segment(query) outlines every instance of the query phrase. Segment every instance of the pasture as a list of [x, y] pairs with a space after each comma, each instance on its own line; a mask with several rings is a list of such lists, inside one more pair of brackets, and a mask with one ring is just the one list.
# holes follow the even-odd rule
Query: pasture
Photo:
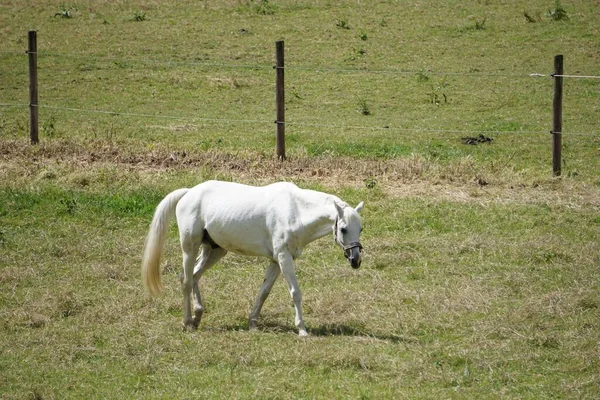
[[[566, 74], [599, 75], [600, 4], [588, 0], [530, 2], [469, 0], [399, 2], [325, 1], [121, 1], [25, 2], [8, 0], [0, 3], [0, 395], [5, 399], [111, 398], [596, 398], [600, 392], [600, 131], [600, 79], [565, 79], [563, 176], [551, 177], [552, 78], [529, 75], [551, 73], [554, 54], [564, 54]], [[140, 267], [145, 236], [156, 204], [170, 191], [211, 179], [263, 184], [283, 180], [335, 194], [352, 204], [364, 201], [363, 264], [353, 271], [329, 237], [313, 243], [296, 264], [309, 339], [296, 337], [293, 303], [281, 278], [263, 307], [258, 332], [248, 331], [248, 316], [268, 264], [266, 260], [229, 255], [201, 279], [207, 309], [197, 332], [181, 331], [180, 251], [175, 226], [171, 229], [163, 261], [164, 295], [152, 300], [142, 290]], [[287, 162], [275, 160], [274, 42], [284, 39], [286, 47]], [[40, 146], [28, 145], [27, 30], [38, 30], [40, 98]], [[493, 142], [465, 145], [462, 138], [483, 134]]]

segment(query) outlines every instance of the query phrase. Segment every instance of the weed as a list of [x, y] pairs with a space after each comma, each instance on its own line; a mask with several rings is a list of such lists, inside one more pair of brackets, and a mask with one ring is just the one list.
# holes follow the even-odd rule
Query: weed
[[51, 116], [43, 123], [42, 128], [43, 134], [50, 138], [55, 136], [56, 132], [56, 128], [55, 125], [56, 121], [54, 117], [55, 116]]
[[363, 41], [367, 41], [368, 37], [368, 36], [365, 32], [361, 32], [360, 34], [359, 32], [359, 39]]
[[554, 8], [549, 10], [548, 12], [548, 16], [554, 21], [560, 21], [569, 20], [569, 17], [567, 12], [562, 5], [560, 1], [561, 0], [556, 0]]
[[145, 12], [139, 11], [137, 13], [136, 11], [133, 17], [132, 16], [132, 21], [138, 22], [142, 22], [147, 20], [147, 17]]
[[291, 91], [291, 95], [296, 99], [302, 100], [303, 98], [300, 94], [298, 90], [294, 88], [292, 88]]
[[375, 178], [371, 177], [366, 179], [365, 180], [365, 185], [367, 189], [374, 189], [377, 185], [377, 181]]
[[443, 81], [438, 84], [430, 86], [432, 91], [428, 92], [429, 102], [435, 105], [445, 104], [449, 103], [449, 98], [446, 92], [449, 84]]
[[67, 199], [62, 199], [61, 198], [60, 203], [63, 207], [65, 213], [71, 215], [75, 213], [77, 206], [77, 200], [74, 198], [69, 198]]
[[276, 6], [272, 5], [269, 0], [249, 0], [246, 7], [250, 9], [257, 14], [262, 15], [271, 15], [275, 14], [276, 10]]
[[349, 52], [346, 59], [348, 61], [354, 61], [362, 57], [367, 54], [367, 52], [364, 48], [360, 48], [352, 47], [352, 48]]
[[73, 18], [73, 11], [77, 10], [73, 7], [69, 7], [68, 9], [65, 5], [60, 5], [59, 8], [59, 12], [55, 13], [54, 18], [58, 16], [62, 18], [69, 19]]
[[360, 98], [358, 102], [358, 106], [357, 111], [361, 114], [366, 116], [371, 115], [371, 111], [367, 102], [365, 99]]
[[485, 29], [485, 25], [487, 18], [484, 17], [482, 20], [476, 20], [475, 23], [475, 30], [483, 30]]
[[344, 19], [338, 19], [337, 23], [336, 21], [336, 26], [339, 28], [349, 30], [350, 28], [350, 26], [348, 22]]

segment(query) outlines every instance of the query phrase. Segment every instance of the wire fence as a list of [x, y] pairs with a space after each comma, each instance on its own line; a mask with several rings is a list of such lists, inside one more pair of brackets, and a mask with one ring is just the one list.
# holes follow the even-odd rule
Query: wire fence
[[[300, 121], [288, 120], [284, 125], [291, 126], [347, 130], [384, 131], [441, 134], [506, 135], [504, 134], [523, 135], [547, 135], [549, 131], [533, 130], [484, 130], [446, 129], [408, 128], [404, 127], [384, 126], [367, 126], [326, 123], [313, 123]], [[155, 114], [125, 112], [106, 110], [89, 109], [57, 106], [38, 104], [37, 108], [83, 113], [100, 114], [125, 117], [142, 118], [149, 118], [167, 120], [190, 122], [199, 122], [225, 124], [256, 124], [261, 125], [274, 124], [276, 121], [253, 119], [237, 119], [209, 118], [189, 116], [182, 116]], [[0, 107], [11, 108], [19, 108], [26, 109], [30, 107], [30, 104], [20, 103], [0, 103]], [[598, 136], [598, 133], [590, 132], [569, 132], [569, 135], [594, 137]]]
[[[287, 71], [302, 71], [318, 73], [333, 73], [412, 76], [432, 76], [478, 78], [499, 78], [522, 79], [543, 78], [600, 79], [599, 75], [580, 75], [527, 72], [520, 73], [499, 71], [470, 71], [466, 72], [454, 71], [383, 69], [353, 68], [338, 68], [304, 65], [297, 65], [277, 67], [272, 64], [244, 64], [191, 60], [180, 60], [152, 58], [128, 57], [107, 55], [59, 53], [32, 51], [18, 52], [0, 51], [0, 56], [14, 56], [33, 55], [53, 58], [116, 63], [133, 63], [149, 65], [219, 68], [254, 70], [269, 70], [281, 68]], [[7, 108], [34, 108], [80, 113], [98, 114], [136, 118], [150, 118], [168, 120], [224, 124], [255, 124], [264, 125], [277, 123], [278, 121], [262, 119], [212, 118], [176, 115], [169, 115], [87, 108], [83, 107], [71, 107], [41, 103], [36, 104], [14, 103], [0, 103], [0, 107]], [[430, 129], [418, 127], [403, 127], [387, 125], [381, 126], [369, 126], [350, 124], [311, 122], [300, 120], [287, 120], [284, 125], [309, 128], [350, 129], [368, 131], [380, 131], [411, 132], [415, 133], [492, 135], [509, 134], [547, 134], [548, 130], [497, 130], [483, 129], [479, 130], [459, 129]], [[569, 132], [570, 135], [585, 136], [597, 136], [597, 132]]]

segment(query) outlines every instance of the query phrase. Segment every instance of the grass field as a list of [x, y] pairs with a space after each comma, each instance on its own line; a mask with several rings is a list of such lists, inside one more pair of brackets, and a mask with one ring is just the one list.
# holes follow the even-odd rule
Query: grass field
[[[589, 1], [413, 1], [181, 1], [7, 2], [0, 3], [0, 389], [0, 399], [119, 398], [597, 398], [600, 388], [600, 101], [599, 79], [565, 79], [563, 177], [552, 177], [550, 160], [552, 79], [530, 75], [552, 72], [554, 54], [564, 54], [566, 74], [600, 75], [600, 3]], [[198, 332], [181, 332], [180, 252], [173, 225], [163, 261], [165, 295], [152, 300], [143, 292], [139, 271], [144, 240], [154, 208], [169, 191], [214, 178], [260, 185], [284, 179], [305, 187], [334, 193], [352, 204], [365, 200], [362, 269], [352, 270], [329, 238], [313, 243], [296, 265], [310, 338], [298, 339], [293, 322], [293, 305], [283, 281], [278, 281], [264, 307], [258, 333], [248, 331], [247, 318], [267, 266], [267, 261], [229, 255], [202, 279], [207, 310]], [[283, 39], [286, 46], [287, 162], [275, 160], [273, 43]], [[40, 97], [40, 146], [28, 145], [27, 30], [38, 30]], [[461, 138], [481, 134], [494, 139], [490, 144], [464, 145]]]

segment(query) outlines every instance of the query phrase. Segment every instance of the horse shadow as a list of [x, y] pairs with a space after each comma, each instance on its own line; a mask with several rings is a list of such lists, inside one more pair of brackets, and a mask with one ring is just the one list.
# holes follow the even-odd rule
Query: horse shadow
[[[353, 326], [345, 324], [322, 324], [314, 327], [307, 327], [307, 331], [311, 337], [330, 337], [334, 336], [345, 337], [355, 337], [385, 341], [393, 344], [404, 343], [412, 343], [418, 340], [394, 334], [386, 334], [369, 332], [363, 328]], [[277, 333], [283, 333], [287, 334], [292, 333], [297, 334], [297, 329], [293, 325], [285, 324], [273, 321], [264, 321], [258, 323], [258, 332]], [[223, 329], [229, 331], [249, 331], [247, 320], [245, 321], [225, 326]]]

